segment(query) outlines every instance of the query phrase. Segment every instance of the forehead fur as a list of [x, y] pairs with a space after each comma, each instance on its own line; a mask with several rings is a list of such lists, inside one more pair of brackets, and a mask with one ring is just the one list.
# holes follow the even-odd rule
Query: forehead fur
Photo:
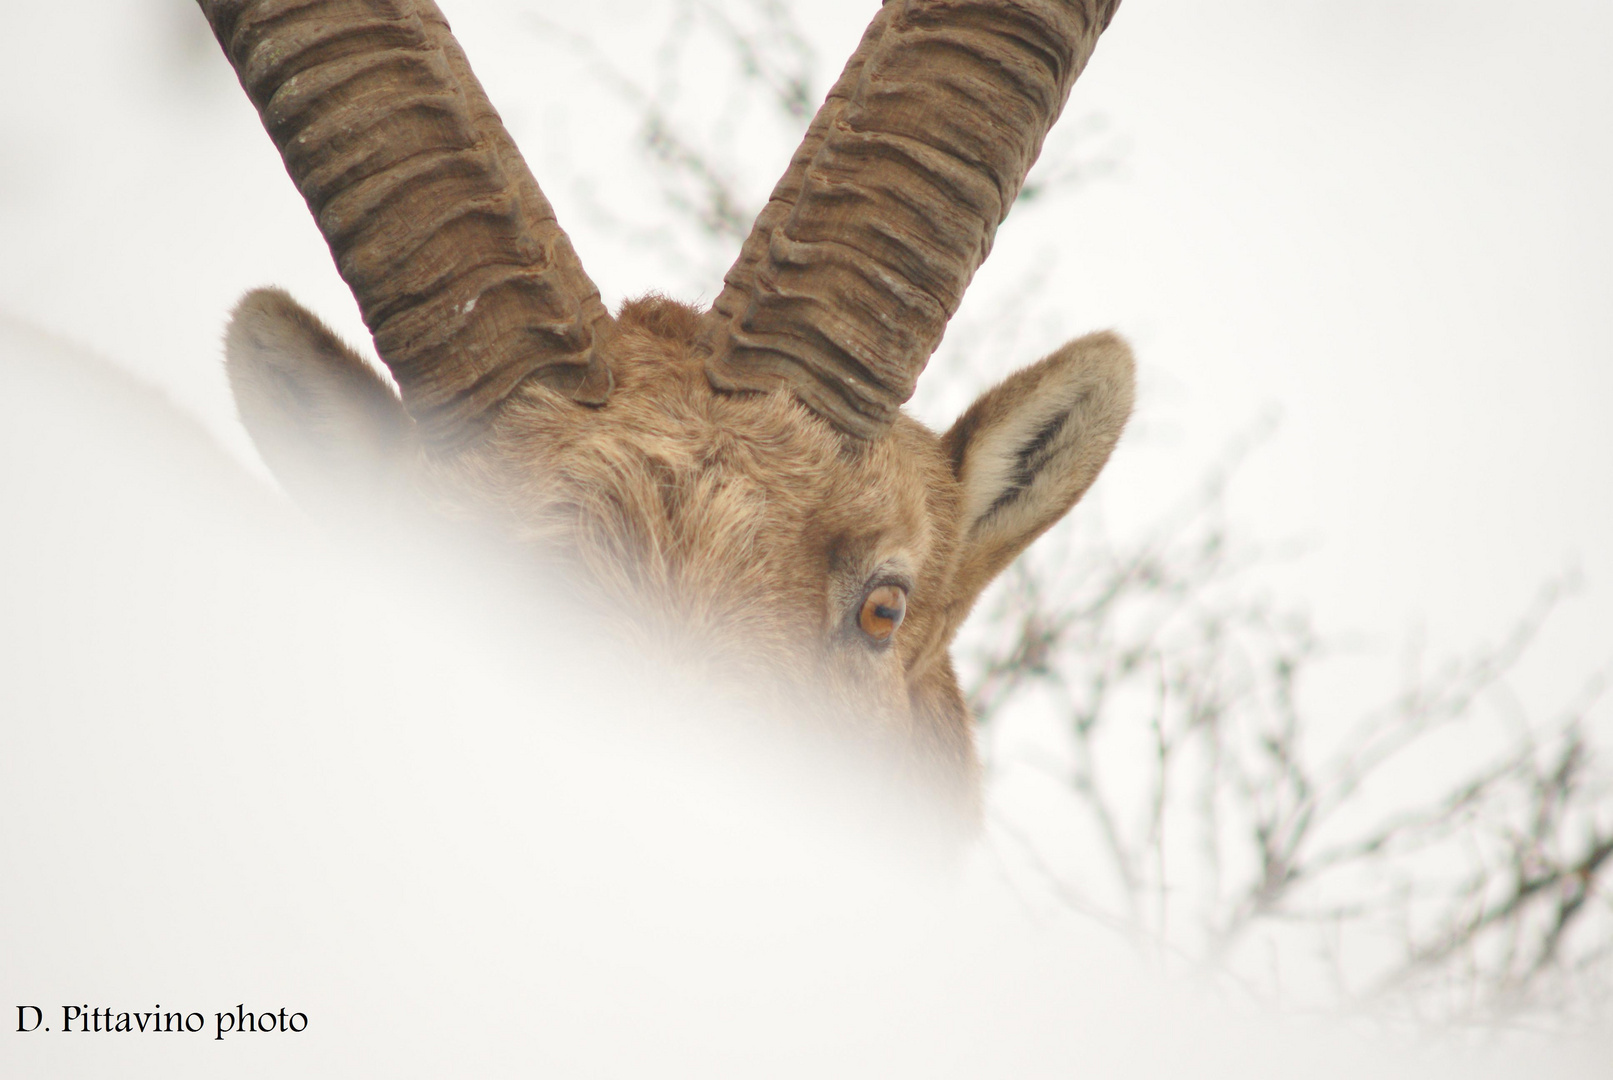
[[780, 631], [779, 616], [788, 610], [793, 633], [832, 616], [823, 583], [836, 571], [855, 575], [867, 563], [899, 557], [915, 575], [936, 548], [936, 501], [949, 475], [934, 435], [905, 418], [882, 439], [869, 442], [845, 438], [788, 393], [730, 394], [714, 392], [691, 345], [699, 313], [673, 301], [650, 297], [623, 306], [610, 345], [616, 390], [604, 408], [583, 407], [539, 387], [510, 406], [485, 459], [499, 464], [499, 487], [521, 486], [522, 528], [577, 554], [595, 580], [620, 587], [624, 599], [677, 600], [681, 617], [701, 622], [731, 597], [735, 609], [754, 605], [756, 593], [766, 592], [768, 609], [751, 629], [760, 634]]

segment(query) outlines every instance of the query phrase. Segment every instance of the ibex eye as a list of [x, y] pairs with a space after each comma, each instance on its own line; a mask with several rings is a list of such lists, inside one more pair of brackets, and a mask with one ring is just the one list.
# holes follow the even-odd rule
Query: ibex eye
[[864, 598], [858, 620], [859, 628], [874, 642], [884, 644], [891, 640], [905, 615], [906, 591], [899, 586], [887, 584], [873, 588]]

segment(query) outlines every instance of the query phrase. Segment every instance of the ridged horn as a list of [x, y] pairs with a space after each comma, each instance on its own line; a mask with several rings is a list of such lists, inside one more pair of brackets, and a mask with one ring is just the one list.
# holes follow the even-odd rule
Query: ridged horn
[[733, 391], [791, 388], [803, 402], [847, 435], [867, 440], [883, 434], [907, 399], [994, 237], [1119, 0], [885, 0], [753, 227], [706, 321], [707, 376], [717, 389]]
[[316, 221], [412, 414], [432, 438], [461, 437], [524, 380], [535, 378], [583, 403], [602, 404], [611, 390], [610, 371], [594, 351], [595, 340], [609, 316], [553, 212], [471, 70], [440, 10], [429, 0], [198, 0]]

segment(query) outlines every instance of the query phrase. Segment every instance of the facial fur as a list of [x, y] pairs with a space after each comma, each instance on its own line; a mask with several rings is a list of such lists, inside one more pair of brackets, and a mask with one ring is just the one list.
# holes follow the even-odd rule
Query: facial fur
[[[615, 613], [622, 632], [727, 692], [784, 703], [843, 735], [884, 751], [906, 777], [940, 789], [966, 817], [977, 812], [978, 772], [971, 722], [947, 648], [981, 590], [1020, 550], [1061, 516], [1091, 484], [1119, 434], [1131, 405], [1131, 361], [1124, 344], [1110, 334], [1080, 339], [984, 395], [943, 438], [904, 415], [877, 441], [849, 440], [787, 392], [733, 394], [713, 390], [694, 344], [700, 313], [656, 296], [625, 304], [604, 343], [616, 387], [604, 407], [584, 406], [535, 382], [512, 395], [479, 440], [447, 449], [412, 439], [401, 453], [402, 404], [382, 422], [374, 418], [396, 400], [376, 375], [354, 382], [356, 358], [283, 294], [264, 290], [243, 300], [229, 334], [229, 365], [242, 413], [268, 459], [295, 492], [309, 489], [299, 457], [288, 467], [282, 444], [310, 428], [309, 416], [361, 415], [346, 442], [321, 435], [319, 453], [366, 463], [389, 457], [409, 488], [440, 514], [480, 521], [545, 559], [559, 558], [596, 607]], [[887, 584], [906, 592], [906, 616], [886, 644], [871, 638], [858, 623], [869, 590]], [[296, 394], [284, 391], [285, 356], [303, 350]], [[332, 466], [332, 475], [352, 475], [352, 466]]]

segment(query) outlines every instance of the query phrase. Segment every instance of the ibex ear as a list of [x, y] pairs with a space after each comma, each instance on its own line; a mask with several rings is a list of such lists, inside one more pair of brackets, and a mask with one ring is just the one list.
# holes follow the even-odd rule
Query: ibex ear
[[414, 438], [414, 424], [395, 393], [380, 376], [317, 318], [279, 289], [250, 291], [236, 307], [225, 335], [226, 369], [242, 420], [269, 468], [290, 494], [311, 509], [325, 511], [346, 506], [355, 495], [387, 498], [403, 475]]
[[1134, 393], [1134, 365], [1130, 349], [1119, 336], [1105, 331], [1077, 339], [983, 394], [952, 427], [942, 441], [963, 490], [961, 557], [957, 582], [960, 594], [972, 596], [1008, 565], [1028, 544], [1062, 517], [1085, 493], [1107, 461], [1131, 413]]

